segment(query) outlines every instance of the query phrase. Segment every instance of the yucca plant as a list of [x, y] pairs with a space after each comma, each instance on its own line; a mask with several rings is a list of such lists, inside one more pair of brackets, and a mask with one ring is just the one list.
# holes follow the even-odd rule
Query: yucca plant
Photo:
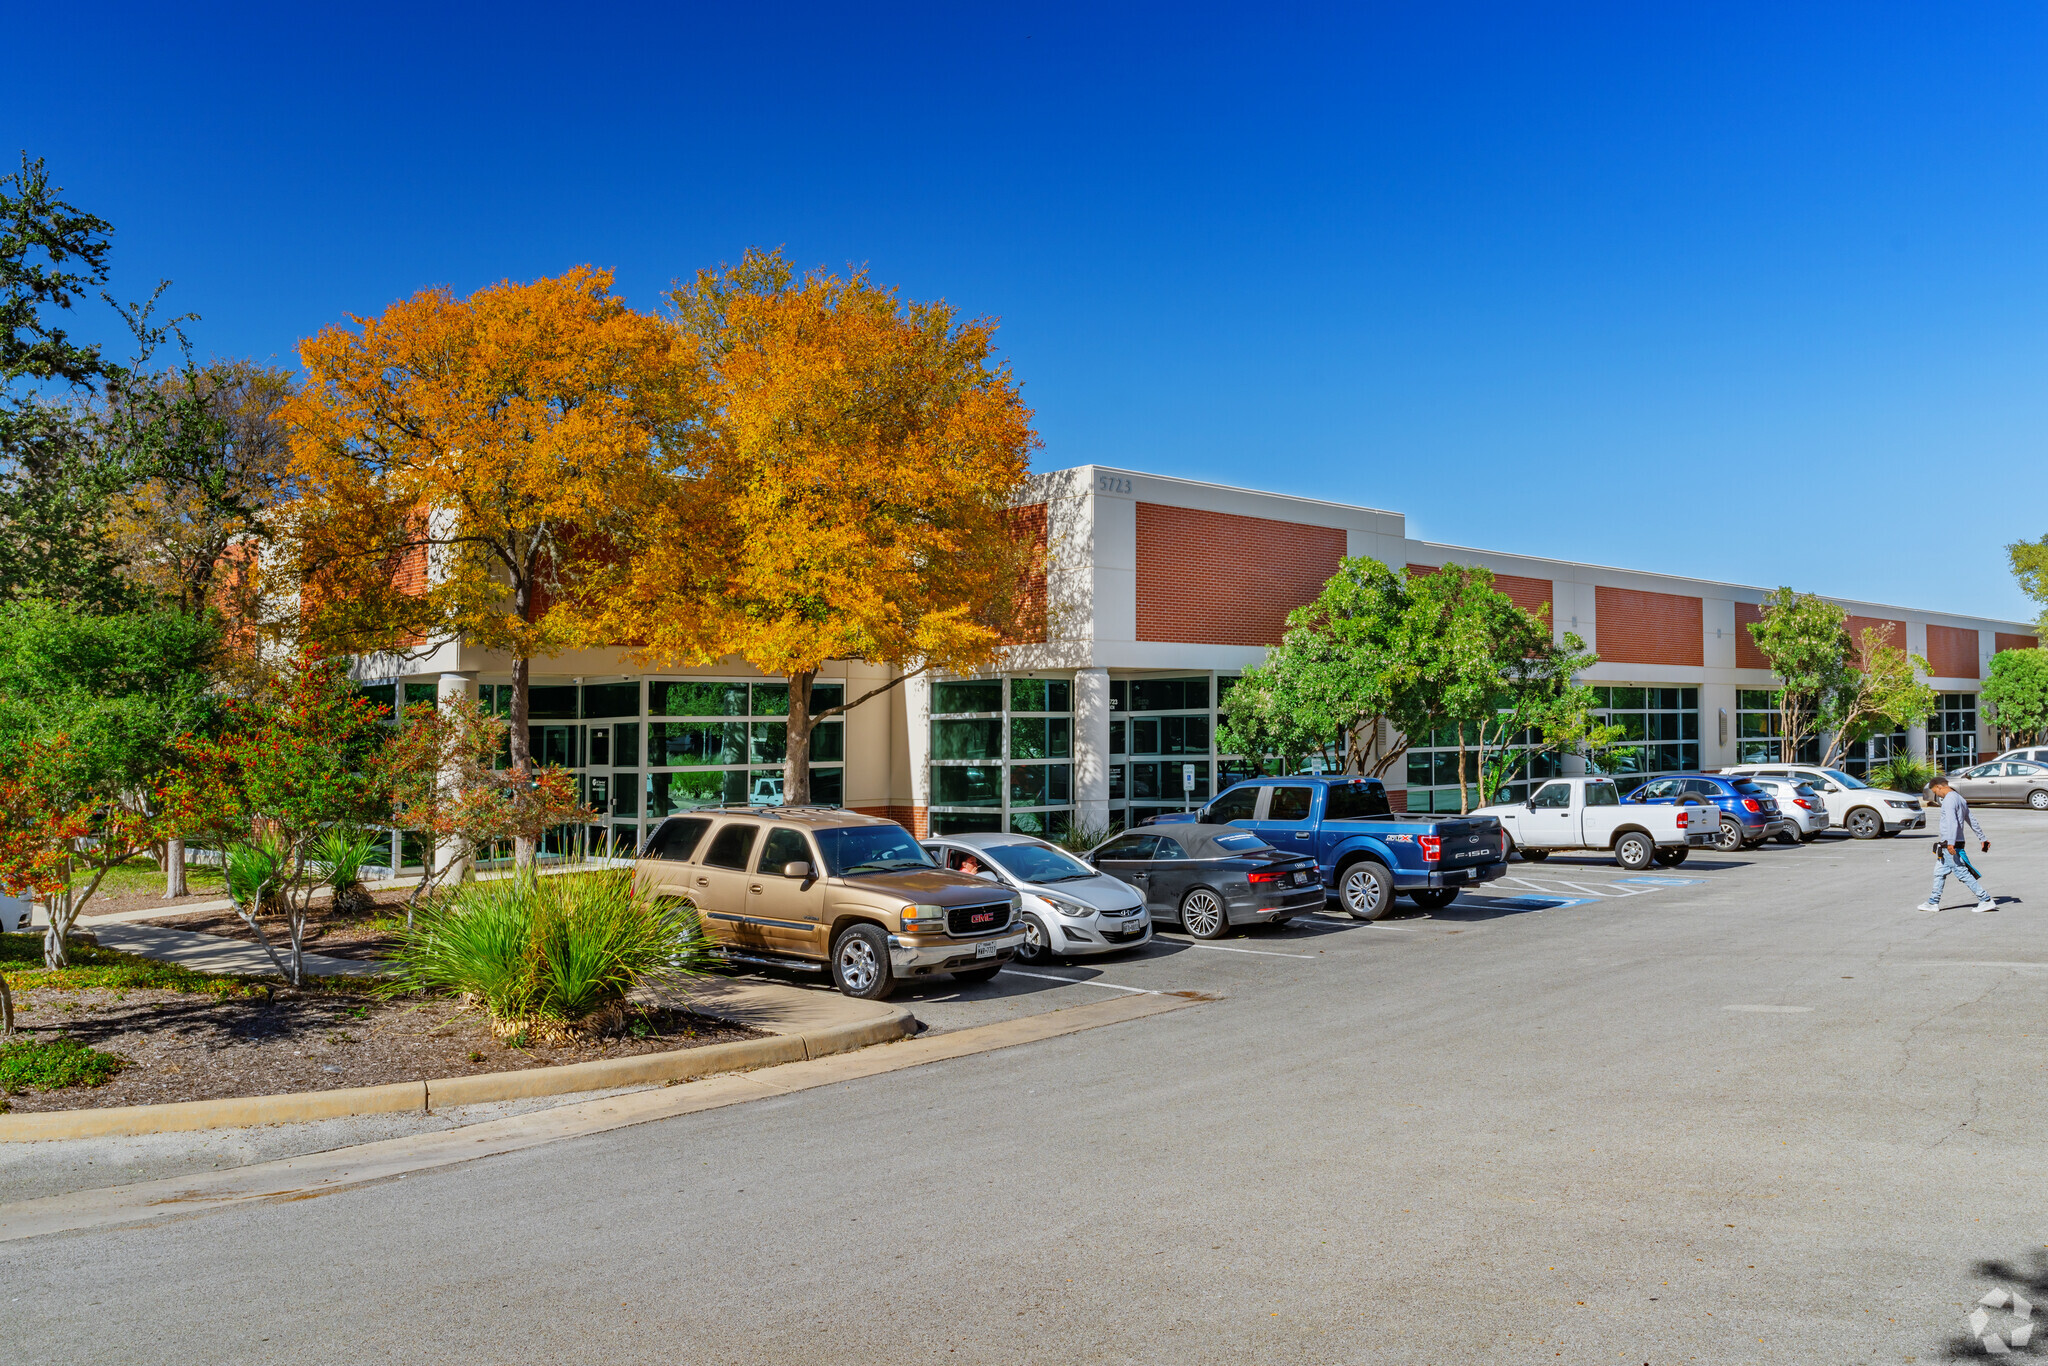
[[1895, 791], [1914, 794], [1921, 794], [1939, 771], [1934, 766], [1901, 754], [1870, 772], [1869, 780], [1874, 786]]
[[694, 907], [674, 899], [650, 895], [636, 885], [630, 869], [545, 877], [527, 876], [468, 884], [444, 901], [420, 912], [395, 956], [401, 989], [461, 992], [487, 1009], [494, 1033], [509, 1038], [524, 1033], [550, 1039], [577, 1032], [603, 1032], [631, 992], [703, 974], [712, 958]]
[[283, 977], [294, 986], [303, 985], [302, 915], [290, 916], [291, 962], [287, 967], [260, 926], [259, 916], [290, 912], [286, 890], [295, 873], [295, 857], [289, 840], [273, 830], [264, 830], [252, 838], [231, 843], [223, 851], [223, 874], [235, 909]]
[[337, 913], [352, 914], [368, 909], [375, 901], [361, 881], [361, 870], [373, 860], [383, 847], [384, 837], [375, 832], [333, 825], [314, 838], [308, 850], [308, 861], [323, 882], [329, 883], [332, 893], [330, 905]]
[[1104, 843], [1116, 833], [1115, 827], [1106, 824], [1098, 825], [1075, 823], [1068, 826], [1053, 842], [1074, 855], [1082, 855]]

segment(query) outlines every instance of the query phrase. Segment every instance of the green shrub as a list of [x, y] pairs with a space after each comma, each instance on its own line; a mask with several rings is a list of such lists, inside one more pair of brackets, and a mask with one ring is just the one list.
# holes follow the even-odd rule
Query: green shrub
[[125, 1059], [91, 1049], [76, 1039], [60, 1037], [46, 1041], [34, 1040], [0, 1046], [0, 1090], [11, 1096], [31, 1089], [49, 1091], [76, 1085], [99, 1087], [127, 1065]]
[[1899, 756], [1870, 771], [1867, 780], [1875, 787], [1911, 794], [1921, 794], [1939, 772], [1933, 765], [1913, 759], [1909, 756]]
[[702, 974], [711, 959], [694, 907], [637, 889], [630, 869], [598, 873], [516, 878], [467, 884], [445, 902], [419, 913], [395, 956], [398, 988], [456, 992], [476, 998], [489, 1012], [500, 1035], [518, 1034], [531, 1021], [573, 1025], [623, 1000], [631, 990]]
[[360, 873], [384, 847], [384, 839], [374, 832], [335, 826], [324, 831], [312, 842], [308, 852], [309, 861], [320, 877], [332, 890], [331, 907], [338, 912], [353, 912], [367, 908], [374, 901], [361, 882]]

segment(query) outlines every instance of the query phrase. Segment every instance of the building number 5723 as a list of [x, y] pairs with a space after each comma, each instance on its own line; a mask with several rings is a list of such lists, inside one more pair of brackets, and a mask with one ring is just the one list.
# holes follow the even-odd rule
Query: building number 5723
[[1128, 494], [1132, 492], [1132, 486], [1130, 480], [1110, 475], [1099, 475], [1098, 480], [1098, 490], [1106, 492]]

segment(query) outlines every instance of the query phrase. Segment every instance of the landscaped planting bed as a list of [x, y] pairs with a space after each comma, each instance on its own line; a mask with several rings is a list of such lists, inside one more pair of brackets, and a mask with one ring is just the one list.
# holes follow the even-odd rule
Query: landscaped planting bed
[[383, 998], [371, 984], [340, 980], [298, 992], [260, 979], [201, 975], [169, 964], [81, 945], [73, 949], [74, 967], [53, 972], [40, 967], [40, 937], [0, 934], [0, 956], [16, 998], [18, 1030], [5, 1047], [70, 1040], [121, 1062], [99, 1085], [71, 1084], [52, 1090], [33, 1089], [35, 1078], [95, 1071], [69, 1047], [14, 1054], [15, 1068], [0, 1054], [0, 1078], [27, 1077], [5, 1101], [17, 1113], [285, 1093], [526, 1069], [687, 1048], [760, 1036], [760, 1031], [678, 1010], [630, 1005], [613, 1035], [557, 1042], [493, 1036], [484, 1013], [447, 996]]
[[[304, 945], [307, 952], [332, 957], [365, 961], [382, 960], [399, 947], [405, 919], [405, 901], [409, 888], [376, 893], [375, 902], [365, 908], [336, 912], [323, 900], [315, 900], [309, 907]], [[214, 912], [174, 915], [137, 922], [146, 925], [202, 933], [254, 943], [257, 939], [243, 919], [231, 909]], [[282, 957], [289, 947], [289, 927], [283, 916], [258, 917], [265, 936]]]

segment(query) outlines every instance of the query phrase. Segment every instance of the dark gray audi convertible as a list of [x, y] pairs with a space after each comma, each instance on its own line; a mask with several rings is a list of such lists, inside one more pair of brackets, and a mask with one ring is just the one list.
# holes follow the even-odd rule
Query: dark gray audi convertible
[[1284, 923], [1294, 916], [1322, 909], [1326, 894], [1314, 858], [1281, 852], [1242, 827], [1227, 825], [1175, 824], [1141, 829], [1113, 837], [1088, 856], [1100, 871], [1132, 885], [1143, 894], [1153, 921], [1177, 921], [1194, 937], [1214, 940], [1234, 927], [1257, 923]]

